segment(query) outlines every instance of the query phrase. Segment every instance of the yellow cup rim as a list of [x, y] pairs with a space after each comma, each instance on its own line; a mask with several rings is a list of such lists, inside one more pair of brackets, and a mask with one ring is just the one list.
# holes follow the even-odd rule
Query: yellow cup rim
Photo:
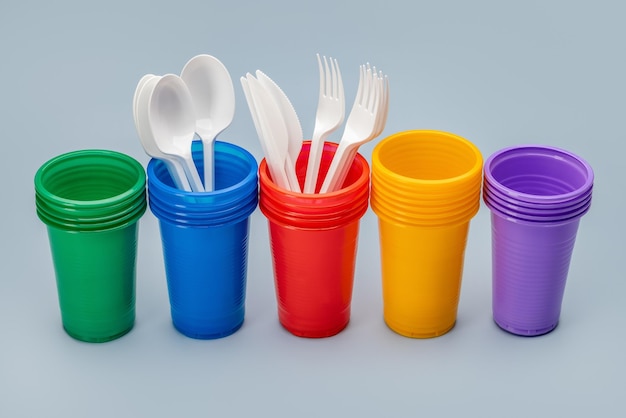
[[[458, 135], [444, 131], [434, 130], [408, 130], [395, 133], [385, 138], [378, 143], [373, 150], [372, 155], [372, 165], [375, 170], [393, 181], [415, 186], [426, 185], [430, 186], [453, 185], [457, 185], [460, 187], [465, 187], [465, 183], [476, 179], [477, 176], [482, 176], [483, 158], [481, 153], [477, 146], [468, 140]], [[420, 137], [435, 137], [446, 138], [464, 144], [472, 153], [475, 158], [475, 163], [469, 170], [460, 175], [443, 179], [418, 179], [401, 175], [388, 168], [381, 162], [380, 155], [381, 151], [387, 146], [400, 138], [406, 137], [410, 135]]]

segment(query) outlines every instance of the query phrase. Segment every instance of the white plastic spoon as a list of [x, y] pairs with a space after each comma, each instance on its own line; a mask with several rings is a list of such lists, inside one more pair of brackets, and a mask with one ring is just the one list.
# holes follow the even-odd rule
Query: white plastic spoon
[[191, 94], [195, 110], [195, 131], [202, 141], [203, 145], [204, 169], [204, 187], [206, 191], [214, 190], [214, 141], [217, 136], [230, 125], [233, 119], [235, 110], [235, 93], [231, 78], [225, 66], [215, 57], [204, 54], [193, 57], [187, 62], [181, 73], [181, 77], [186, 84]]
[[133, 119], [135, 123], [136, 127], [137, 125], [137, 102], [141, 91], [146, 82], [155, 77], [157, 77], [153, 74], [145, 74], [139, 81], [136, 87], [133, 98]]
[[191, 191], [191, 187], [185, 173], [182, 165], [179, 160], [172, 156], [161, 151], [158, 146], [154, 138], [151, 127], [148, 120], [148, 108], [150, 96], [153, 89], [160, 77], [152, 75], [150, 77], [144, 76], [140, 81], [134, 94], [133, 104], [135, 123], [136, 128], [140, 141], [145, 152], [150, 156], [156, 159], [163, 161], [171, 176], [175, 186], [179, 189], [186, 191]]
[[196, 192], [205, 191], [192, 158], [191, 147], [195, 133], [195, 123], [193, 101], [185, 83], [178, 75], [168, 74], [159, 79], [151, 92], [148, 109], [148, 119], [155, 141], [162, 152], [176, 157], [181, 161], [192, 190]]

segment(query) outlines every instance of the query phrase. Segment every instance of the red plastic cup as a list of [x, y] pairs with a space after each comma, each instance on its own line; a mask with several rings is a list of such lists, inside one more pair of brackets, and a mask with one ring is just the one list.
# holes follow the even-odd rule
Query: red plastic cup
[[[292, 192], [281, 188], [273, 183], [265, 159], [261, 163], [259, 169], [260, 190], [259, 207], [268, 220], [279, 320], [283, 327], [296, 336], [314, 338], [329, 337], [342, 331], [349, 324], [360, 219], [368, 209], [369, 189], [369, 165], [361, 155], [357, 154], [342, 188], [334, 192], [321, 194], [307, 194]], [[319, 184], [322, 181], [329, 167], [337, 145], [333, 143], [325, 143], [321, 162]], [[295, 166], [301, 186], [304, 182], [310, 145], [307, 140]]]

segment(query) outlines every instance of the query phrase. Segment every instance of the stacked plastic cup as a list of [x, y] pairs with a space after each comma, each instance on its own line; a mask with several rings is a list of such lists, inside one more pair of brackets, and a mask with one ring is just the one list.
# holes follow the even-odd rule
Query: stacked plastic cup
[[417, 130], [397, 133], [381, 141], [374, 149], [372, 157], [372, 185], [371, 206], [379, 219], [380, 249], [381, 253], [384, 317], [386, 323], [394, 331], [404, 336], [418, 338], [436, 337], [449, 331], [455, 325], [460, 293], [465, 250], [470, 219], [479, 211], [482, 168], [482, 156], [477, 147], [465, 139], [450, 133], [428, 130]]
[[490, 156], [485, 163], [483, 198], [491, 213], [492, 226], [493, 290], [493, 316], [496, 323], [503, 329], [514, 334], [529, 336], [541, 335], [552, 331], [558, 324], [569, 267], [580, 219], [590, 209], [594, 175], [591, 166], [575, 154], [559, 148], [537, 145], [523, 145], [503, 149]]
[[[283, 327], [296, 336], [314, 338], [329, 337], [342, 331], [349, 324], [360, 219], [368, 209], [369, 187], [369, 165], [361, 155], [357, 154], [341, 189], [331, 193], [317, 194], [296, 193], [281, 188], [273, 183], [265, 159], [261, 162], [259, 171], [260, 187], [260, 209], [268, 220], [279, 320]], [[321, 184], [332, 160], [337, 144], [325, 143], [317, 186]], [[301, 186], [304, 182], [310, 145], [308, 141], [304, 144], [296, 166], [298, 176]]]
[[127, 155], [107, 150], [82, 150], [60, 155], [43, 164], [35, 175], [36, 208], [38, 217], [47, 225], [49, 239], [56, 276], [58, 295], [64, 329], [71, 336], [82, 341], [101, 342], [112, 340], [129, 332], [134, 325], [135, 315], [135, 279], [138, 221], [146, 210], [145, 173], [141, 164]]
[[[215, 146], [215, 189], [210, 192], [188, 192], [176, 189], [164, 163], [153, 159], [148, 165], [148, 190], [150, 209], [159, 221], [172, 320], [175, 328], [188, 337], [200, 339], [213, 339], [227, 336], [237, 331], [244, 323], [248, 251], [249, 217], [257, 206], [258, 198], [257, 162], [250, 153], [237, 145], [216, 141]], [[199, 173], [203, 173], [202, 150], [200, 141], [194, 141], [192, 148], [193, 157]]]

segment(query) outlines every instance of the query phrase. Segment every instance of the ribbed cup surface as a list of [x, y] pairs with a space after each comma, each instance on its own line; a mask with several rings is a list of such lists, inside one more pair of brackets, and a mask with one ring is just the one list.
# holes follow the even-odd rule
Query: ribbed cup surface
[[371, 206], [379, 219], [379, 227], [385, 321], [390, 328], [401, 335], [417, 338], [436, 337], [449, 331], [455, 324], [460, 292], [464, 258], [469, 222], [479, 209], [482, 167], [482, 157], [478, 149], [465, 139], [450, 133], [435, 131], [408, 131], [398, 133], [383, 140], [375, 147], [372, 158], [373, 162]]
[[[288, 331], [297, 336], [317, 338], [335, 335], [348, 325], [350, 312], [360, 217], [367, 211], [369, 194], [369, 166], [363, 157], [357, 154], [342, 188], [332, 193], [314, 194], [293, 193], [278, 187], [272, 182], [265, 160], [261, 162], [259, 171], [260, 183], [260, 208], [268, 220], [271, 249], [272, 253], [279, 321]], [[304, 180], [310, 143], [306, 141], [297, 162], [297, 172], [301, 185]], [[320, 169], [322, 179], [328, 169], [337, 144], [325, 143]]]
[[484, 172], [485, 183], [493, 189], [504, 196], [504, 199], [519, 202], [524, 206], [528, 204], [557, 204], [570, 205], [584, 199], [590, 195], [593, 184], [594, 176], [592, 168], [585, 160], [570, 152], [559, 148], [539, 145], [521, 145], [502, 149], [492, 154], [485, 163]]
[[515, 334], [532, 336], [546, 333], [555, 328], [558, 323], [565, 286], [580, 218], [558, 224], [516, 223], [496, 212], [492, 212], [493, 311], [494, 319], [500, 327]]
[[477, 213], [480, 205], [480, 193], [482, 178], [482, 157], [478, 149], [470, 142], [453, 134], [436, 131], [407, 131], [395, 134], [381, 141], [373, 151], [372, 191], [371, 202], [372, 208], [379, 217], [409, 225], [442, 226], [467, 222]]
[[[215, 190], [210, 192], [187, 192], [176, 189], [165, 166], [161, 161], [153, 160], [148, 164], [148, 191], [151, 211], [159, 220], [172, 319], [175, 328], [185, 335], [193, 338], [206, 339], [219, 338], [232, 334], [240, 328], [244, 321], [248, 251], [249, 217], [257, 206], [258, 192], [257, 164], [252, 155], [244, 149], [232, 144], [217, 141], [214, 148], [215, 156]], [[201, 142], [195, 141], [192, 148], [193, 156], [199, 173], [203, 173], [202, 151]]]
[[39, 218], [48, 225], [62, 229], [80, 231], [95, 231], [116, 228], [136, 221], [144, 214], [146, 207], [145, 187], [146, 179], [144, 169], [137, 161], [126, 155], [117, 152], [105, 150], [82, 150], [68, 153], [55, 157], [41, 166], [35, 176], [36, 207]]
[[137, 243], [137, 222], [146, 210], [145, 173], [142, 166], [129, 156], [108, 150], [82, 150], [60, 155], [43, 164], [35, 176], [36, 207], [39, 218], [47, 225], [51, 251], [55, 269], [59, 302], [63, 325], [68, 334], [77, 339], [90, 342], [104, 342], [120, 337], [133, 327], [135, 316], [135, 274]]
[[492, 213], [493, 305], [494, 320], [500, 327], [514, 334], [529, 336], [545, 334], [557, 326], [572, 253], [580, 219], [591, 207], [594, 174], [589, 164], [575, 154], [558, 148], [536, 145], [521, 145], [500, 150], [491, 155], [485, 163], [483, 198]]

